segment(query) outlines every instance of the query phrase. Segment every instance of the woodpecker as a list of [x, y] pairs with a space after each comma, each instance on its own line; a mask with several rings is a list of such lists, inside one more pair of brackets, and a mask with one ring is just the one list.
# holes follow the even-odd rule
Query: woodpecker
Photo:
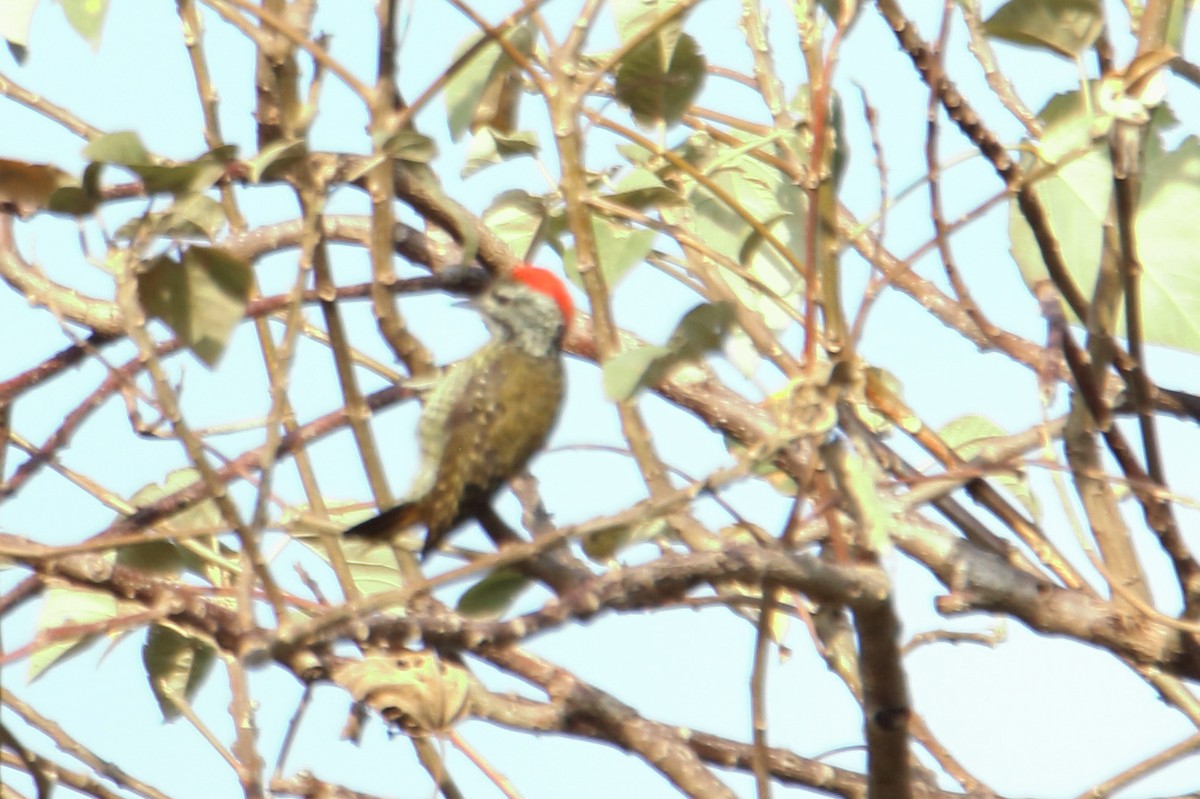
[[450, 532], [477, 512], [544, 444], [558, 416], [565, 388], [561, 352], [562, 340], [575, 312], [564, 284], [550, 271], [523, 264], [495, 281], [472, 303], [480, 310], [492, 338], [476, 353], [448, 366], [427, 399], [418, 424], [420, 466], [409, 493], [401, 503], [346, 531], [347, 535], [386, 540], [415, 525], [425, 526], [427, 533], [420, 557], [425, 558]]

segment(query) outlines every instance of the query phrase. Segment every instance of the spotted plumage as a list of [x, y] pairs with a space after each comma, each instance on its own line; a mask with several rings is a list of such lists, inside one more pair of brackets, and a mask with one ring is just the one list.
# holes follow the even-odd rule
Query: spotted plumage
[[497, 281], [475, 302], [491, 332], [491, 340], [468, 358], [450, 365], [427, 399], [417, 428], [421, 466], [406, 498], [400, 504], [347, 531], [348, 535], [387, 539], [417, 524], [428, 529], [421, 556], [430, 553], [452, 530], [471, 517], [542, 448], [558, 416], [564, 389], [561, 343], [573, 311], [563, 284], [547, 271], [523, 265]]

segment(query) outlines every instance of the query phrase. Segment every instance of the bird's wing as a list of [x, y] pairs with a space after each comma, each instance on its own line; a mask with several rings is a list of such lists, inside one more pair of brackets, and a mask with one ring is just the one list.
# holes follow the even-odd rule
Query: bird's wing
[[471, 379], [470, 358], [447, 365], [441, 377], [425, 397], [424, 406], [418, 425], [418, 436], [420, 468], [406, 496], [406, 501], [415, 501], [429, 492], [437, 480], [437, 470], [427, 466], [441, 462], [448, 439], [445, 432], [455, 412], [454, 398], [463, 396]]

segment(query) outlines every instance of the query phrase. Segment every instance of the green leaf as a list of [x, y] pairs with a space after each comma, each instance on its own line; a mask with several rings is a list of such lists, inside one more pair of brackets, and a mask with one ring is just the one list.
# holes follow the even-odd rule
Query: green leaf
[[81, 185], [65, 185], [54, 191], [49, 198], [48, 208], [51, 212], [79, 216], [89, 214], [99, 206], [101, 199], [99, 181], [104, 164], [93, 162], [85, 167]]
[[236, 155], [236, 145], [226, 145], [204, 154], [192, 161], [171, 165], [145, 164], [128, 164], [129, 168], [141, 177], [147, 193], [170, 193], [179, 196], [185, 194], [205, 191], [214, 184], [225, 174], [228, 164]]
[[248, 177], [251, 182], [258, 183], [268, 176], [272, 174], [272, 168], [277, 165], [282, 166], [303, 157], [307, 150], [305, 142], [299, 139], [288, 140], [280, 139], [270, 143], [248, 161]]
[[512, 570], [500, 569], [491, 573], [465, 591], [457, 603], [457, 610], [464, 615], [473, 618], [498, 618], [509, 608], [516, 599], [530, 584], [529, 577]]
[[165, 237], [175, 240], [186, 239], [206, 239], [211, 242], [226, 222], [224, 210], [220, 203], [204, 194], [186, 194], [164, 211], [148, 213], [128, 220], [115, 231], [114, 238], [118, 240], [132, 241], [140, 236]]
[[90, 161], [112, 163], [124, 166], [140, 166], [153, 164], [154, 160], [142, 143], [138, 135], [130, 130], [101, 135], [90, 141], [83, 151], [83, 156]]
[[672, 369], [682, 363], [697, 360], [710, 351], [719, 348], [734, 319], [733, 308], [728, 302], [698, 305], [683, 316], [666, 346], [647, 345], [623, 352], [605, 361], [603, 368], [603, 381], [607, 395], [614, 400], [624, 400], [632, 397], [640, 388], [657, 383]]
[[163, 223], [158, 232], [162, 235], [174, 238], [202, 236], [210, 241], [214, 240], [226, 222], [226, 218], [223, 206], [216, 200], [204, 194], [190, 194], [180, 197], [163, 215]]
[[[1142, 267], [1142, 316], [1146, 341], [1200, 353], [1200, 226], [1196, 225], [1194, 209], [1200, 205], [1200, 141], [1190, 136], [1175, 151], [1163, 151], [1156, 136], [1150, 137], [1144, 152], [1144, 182], [1133, 230]], [[1080, 156], [1061, 155], [1061, 162], [1049, 166], [1049, 173], [1032, 186], [1042, 203], [1070, 274], [1086, 296], [1092, 296], [1100, 261], [1102, 234], [1112, 188], [1112, 172], [1105, 145], [1097, 143]], [[1045, 267], [1031, 230], [1013, 200], [1010, 204], [1010, 237], [1012, 253], [1028, 286], [1048, 278]], [[1067, 113], [1058, 97], [1047, 109], [1046, 151], [1059, 156], [1066, 141], [1080, 141], [1080, 118], [1086, 115], [1077, 99], [1077, 114]], [[1125, 329], [1123, 303], [1118, 315], [1118, 335]], [[1038, 165], [1027, 164], [1035, 174]]]
[[500, 237], [519, 258], [527, 259], [536, 243], [541, 239], [548, 211], [544, 198], [534, 196], [522, 190], [509, 190], [497, 196], [482, 216], [483, 221], [491, 232]]
[[202, 165], [193, 163], [185, 166], [167, 166], [153, 165], [129, 166], [141, 179], [148, 194], [164, 193], [177, 194], [193, 191], [202, 191], [217, 181], [222, 176], [223, 168], [212, 164]]
[[[117, 551], [117, 563], [159, 576], [176, 576], [186, 569], [204, 578], [214, 585], [223, 585], [223, 576], [215, 565], [171, 541], [152, 541], [124, 546]], [[214, 535], [224, 529], [223, 520], [214, 500], [207, 499], [156, 524], [159, 530], [188, 535], [189, 539], [219, 553]], [[142, 487], [130, 497], [130, 503], [137, 508], [150, 507], [164, 497], [192, 486], [200, 479], [198, 471], [191, 467], [173, 470], [166, 475], [162, 483], [152, 483]], [[195, 535], [202, 531], [207, 531], [208, 537]]]
[[663, 517], [654, 517], [631, 525], [626, 525], [600, 530], [586, 537], [581, 543], [582, 549], [589, 558], [601, 563], [609, 561], [620, 551], [635, 544], [656, 539], [668, 533], [671, 529]]
[[139, 299], [147, 313], [164, 321], [204, 363], [212, 367], [219, 358], [230, 335], [242, 318], [249, 299], [252, 273], [248, 264], [227, 251], [217, 248], [194, 246], [185, 250], [182, 263], [161, 254], [138, 278]]
[[[341, 544], [354, 584], [363, 595], [368, 595], [396, 589], [404, 585], [403, 575], [399, 571], [394, 552], [389, 544], [364, 540], [347, 538], [342, 540]], [[318, 539], [305, 542], [326, 560], [327, 556]], [[359, 522], [376, 512], [360, 515]], [[413, 551], [419, 548], [419, 544], [414, 543]]]
[[[991, 419], [980, 415], [969, 414], [954, 419], [941, 428], [939, 435], [947, 445], [951, 447], [960, 458], [968, 462], [977, 456], [986, 453], [989, 441], [1007, 436], [1006, 431]], [[1040, 519], [1041, 513], [1040, 505], [1023, 472], [1009, 471], [987, 475], [988, 479], [1002, 486], [1027, 509], [1034, 520]]]
[[979, 454], [987, 440], [1006, 436], [1006, 432], [999, 424], [987, 417], [975, 414], [968, 414], [950, 421], [939, 430], [940, 438], [964, 460], [969, 460]]
[[[656, 236], [653, 230], [635, 227], [609, 219], [598, 214], [592, 214], [591, 219], [599, 266], [608, 286], [613, 287], [636, 265], [643, 262], [650, 251]], [[569, 250], [563, 257], [564, 270], [569, 279], [581, 287], [582, 282], [578, 269], [576, 250]]]
[[84, 148], [83, 155], [94, 163], [110, 163], [125, 167], [140, 177], [148, 193], [169, 193], [177, 195], [206, 191], [224, 175], [230, 162], [236, 157], [237, 145], [224, 145], [203, 154], [194, 160], [177, 164], [164, 164], [147, 150], [136, 133], [128, 131], [98, 136]]
[[[748, 149], [768, 145], [773, 137], [745, 137], [742, 146], [705, 148], [700, 142], [692, 145], [698, 164], [717, 186], [741, 208], [740, 214], [725, 200], [692, 179], [682, 176], [692, 210], [682, 221], [691, 233], [717, 252], [740, 264], [752, 281], [730, 270], [724, 270], [722, 274], [740, 304], [760, 314], [770, 329], [780, 333], [795, 322], [785, 308], [798, 306], [802, 295], [803, 279], [778, 250], [752, 229], [743, 214], [763, 223], [787, 250], [796, 253], [805, 251], [806, 202], [804, 196], [785, 175], [752, 157]], [[806, 151], [792, 133], [786, 133], [794, 151]]]
[[63, 636], [57, 628], [98, 623], [114, 619], [119, 614], [116, 600], [111, 594], [72, 587], [68, 588], [52, 587], [44, 593], [37, 627], [39, 636], [53, 636], [54, 642], [35, 651], [30, 657], [28, 679], [32, 682], [53, 666], [79, 653], [97, 638], [98, 634], [68, 637]]
[[1146, 174], [1135, 229], [1139, 256], [1143, 265], [1143, 322], [1148, 340], [1200, 353], [1200, 231], [1195, 212], [1200, 206], [1200, 140], [1193, 136], [1185, 139], [1175, 151], [1164, 152], [1154, 142], [1145, 149]]
[[720, 347], [723, 340], [734, 320], [733, 306], [726, 301], [708, 304], [701, 304], [689, 311], [681, 320], [668, 345], [678, 357], [684, 359], [697, 358]]
[[670, 356], [671, 352], [667, 347], [656, 345], [646, 345], [622, 352], [606, 360], [603, 365], [603, 382], [606, 394], [612, 400], [622, 400], [630, 398], [643, 386], [653, 382], [660, 372], [652, 372], [656, 366]]
[[627, 226], [599, 216], [593, 216], [593, 226], [599, 264], [608, 286], [613, 287], [621, 280], [628, 271], [638, 264], [644, 262], [652, 247], [656, 234], [654, 230]]
[[436, 146], [432, 139], [413, 130], [408, 129], [397, 132], [385, 139], [380, 149], [385, 153], [400, 161], [419, 164], [426, 164], [433, 160], [437, 154]]
[[142, 657], [150, 684], [165, 721], [171, 721], [180, 716], [180, 705], [189, 703], [210, 670], [213, 660], [213, 651], [208, 645], [196, 639], [181, 634], [170, 628], [160, 625], [151, 625], [143, 648]]
[[984, 29], [990, 36], [1017, 44], [1046, 49], [1072, 59], [1095, 42], [1104, 27], [1104, 18], [1100, 0], [1011, 0], [998, 9], [984, 24]]
[[89, 197], [86, 191], [77, 186], [64, 186], [54, 191], [48, 199], [47, 208], [51, 212], [64, 214], [72, 216], [83, 216], [89, 214], [97, 207], [98, 203], [95, 198]]
[[78, 34], [90, 44], [94, 49], [98, 49], [104, 20], [110, 0], [59, 0], [63, 7], [68, 21]]
[[[457, 141], [472, 125], [478, 111], [490, 89], [494, 91], [496, 83], [506, 81], [517, 67], [496, 41], [487, 41], [474, 54], [447, 82], [444, 94], [447, 107], [449, 128], [452, 139]], [[534, 41], [534, 28], [527, 22], [513, 28], [506, 34], [506, 38], [516, 50], [526, 56], [531, 55]], [[458, 58], [488, 34], [480, 33], [471, 36], [454, 52]], [[493, 119], [483, 119], [480, 124], [496, 127], [494, 117], [499, 112], [485, 107], [484, 117], [491, 115]]]
[[655, 173], [643, 168], [635, 168], [625, 175], [618, 183], [614, 192], [606, 198], [635, 209], [643, 209], [650, 207], [680, 205], [686, 202], [677, 191], [666, 184]]
[[[345, 558], [354, 584], [364, 596], [400, 588], [405, 583], [390, 544], [363, 539], [342, 537], [337, 542]], [[321, 538], [301, 518], [313, 513], [306, 504], [288, 507], [278, 524], [290, 535], [327, 563], [332, 562]], [[336, 501], [327, 503], [326, 509], [329, 514], [329, 521], [341, 529], [347, 529], [379, 512], [362, 506], [361, 502]], [[415, 553], [420, 547], [420, 542], [415, 533], [401, 544]]]
[[468, 148], [465, 165], [460, 175], [465, 178], [487, 167], [516, 157], [535, 154], [540, 148], [536, 134], [532, 132], [522, 132], [511, 135], [501, 133], [489, 127], [482, 127], [475, 133]]
[[471, 131], [475, 132], [485, 128], [490, 128], [504, 134], [513, 134], [517, 129], [518, 125], [520, 102], [524, 85], [524, 78], [522, 72], [514, 66], [506, 70], [494, 73], [486, 85], [475, 106], [469, 126]]
[[158, 540], [128, 545], [119, 549], [117, 553], [118, 563], [145, 572], [163, 576], [177, 576], [183, 569], [185, 565], [182, 551], [175, 542]]
[[1049, 165], [1058, 165], [1074, 159], [1097, 147], [1097, 117], [1091, 112], [1096, 106], [1094, 98], [1089, 102], [1080, 91], [1072, 91], [1053, 96], [1037, 115], [1043, 124], [1042, 137], [1033, 143], [1037, 159]]
[[689, 35], [683, 33], [668, 56], [662, 37], [651, 37], [638, 45], [622, 59], [617, 68], [615, 90], [616, 99], [628, 107], [635, 120], [641, 125], [649, 126], [659, 122], [676, 123], [697, 95], [706, 77], [706, 61], [694, 39]]
[[661, 158], [656, 153], [636, 143], [622, 143], [615, 146], [616, 151], [630, 164], [639, 168], [645, 168], [647, 165], [658, 162]]
[[665, 60], [660, 63], [660, 68], [665, 70], [681, 35], [686, 12], [677, 15], [665, 23], [658, 22], [677, 4], [677, 0], [613, 0], [610, 4], [620, 39], [625, 43], [649, 27], [656, 26], [655, 30], [646, 41], [657, 41]]

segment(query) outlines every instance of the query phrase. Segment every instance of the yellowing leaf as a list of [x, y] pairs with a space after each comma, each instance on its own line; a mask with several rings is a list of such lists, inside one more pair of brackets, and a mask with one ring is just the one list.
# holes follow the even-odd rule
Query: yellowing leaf
[[7, 159], [0, 159], [0, 208], [7, 206], [23, 217], [51, 207], [51, 198], [60, 188], [78, 185], [78, 181], [68, 173], [52, 165], [30, 163]]
[[432, 650], [396, 654], [370, 652], [360, 660], [345, 662], [333, 670], [332, 679], [351, 693], [355, 698], [376, 710], [388, 721], [401, 727], [411, 735], [424, 735], [446, 731], [469, 713], [472, 684], [470, 673], [461, 663], [441, 657]]

